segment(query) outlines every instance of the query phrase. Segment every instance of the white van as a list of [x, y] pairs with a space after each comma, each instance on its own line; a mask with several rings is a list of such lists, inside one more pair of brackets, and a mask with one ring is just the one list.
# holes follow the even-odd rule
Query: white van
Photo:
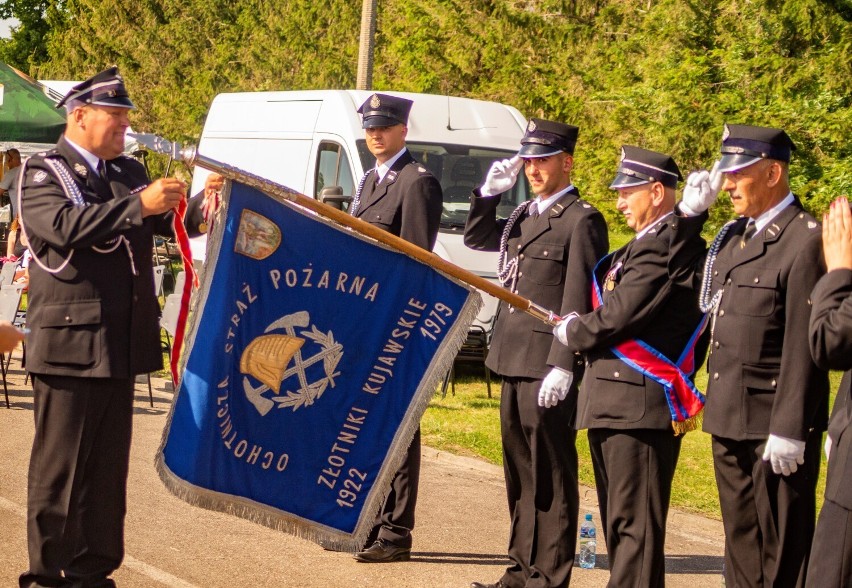
[[[331, 193], [352, 197], [362, 174], [376, 164], [367, 148], [357, 109], [373, 92], [354, 90], [227, 93], [217, 95], [210, 107], [198, 147], [201, 154], [271, 180], [307, 195], [323, 200]], [[383, 92], [413, 100], [406, 142], [411, 154], [438, 178], [443, 188], [444, 206], [439, 235], [434, 250], [439, 256], [477, 275], [496, 281], [497, 253], [472, 251], [463, 244], [462, 237], [471, 191], [480, 185], [493, 160], [510, 157], [517, 152], [527, 122], [517, 109], [503, 104], [455, 97], [411, 93]], [[517, 204], [528, 198], [529, 186], [523, 178], [498, 209], [498, 214], [506, 218]], [[484, 305], [476, 321], [489, 327], [497, 305], [495, 298], [484, 294]], [[191, 194], [200, 192], [208, 171], [196, 168]], [[194, 244], [193, 254], [198, 260], [205, 255], [202, 241]]]

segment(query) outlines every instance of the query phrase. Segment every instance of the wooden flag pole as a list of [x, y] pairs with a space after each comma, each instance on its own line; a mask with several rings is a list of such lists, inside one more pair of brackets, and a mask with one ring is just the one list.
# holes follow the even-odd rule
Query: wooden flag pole
[[182, 147], [178, 144], [154, 135], [132, 134], [135, 139], [156, 152], [170, 154], [172, 158], [183, 160], [189, 167], [198, 166], [217, 173], [228, 179], [235, 180], [263, 191], [288, 200], [387, 245], [427, 264], [457, 279], [493, 296], [551, 326], [557, 325], [561, 317], [523, 297], [470, 272], [400, 238], [346, 213], [287, 187], [200, 154], [195, 146]]

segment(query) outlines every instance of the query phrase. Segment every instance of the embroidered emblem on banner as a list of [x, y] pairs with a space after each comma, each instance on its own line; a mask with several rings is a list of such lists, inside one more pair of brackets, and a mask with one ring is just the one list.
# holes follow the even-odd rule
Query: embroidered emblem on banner
[[87, 167], [79, 163], [75, 163], [73, 167], [75, 172], [79, 175], [84, 178], [86, 178], [88, 174], [88, 170]]
[[40, 183], [44, 182], [47, 177], [47, 173], [43, 170], [39, 170], [34, 174], [33, 178], [36, 183]]
[[257, 260], [265, 259], [275, 252], [281, 242], [282, 237], [280, 228], [271, 220], [249, 209], [244, 209], [242, 213], [235, 245], [236, 252]]
[[[243, 387], [246, 397], [263, 417], [274, 407], [283, 408], [291, 407], [295, 411], [304, 406], [311, 406], [320, 398], [329, 386], [335, 387], [335, 377], [340, 375], [337, 367], [343, 356], [343, 346], [335, 340], [332, 331], [323, 332], [310, 322], [310, 315], [306, 310], [283, 316], [269, 325], [264, 334], [251, 341], [240, 357], [240, 371], [261, 382], [260, 386], [253, 386], [248, 376], [243, 379]], [[309, 368], [320, 363], [324, 376], [310, 382], [308, 372]], [[305, 358], [301, 352], [308, 339], [319, 351]], [[295, 391], [291, 390], [281, 393], [282, 385], [291, 380], [296, 387]], [[270, 389], [276, 394], [268, 398], [263, 395]], [[297, 333], [296, 328], [306, 329], [311, 328]], [[315, 376], [319, 370], [312, 370]]]

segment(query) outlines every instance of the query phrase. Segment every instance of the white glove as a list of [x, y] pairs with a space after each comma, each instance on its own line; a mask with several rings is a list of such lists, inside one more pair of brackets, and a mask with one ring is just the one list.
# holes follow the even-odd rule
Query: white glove
[[830, 460], [830, 455], [832, 447], [832, 441], [831, 437], [827, 433], [826, 438], [824, 445], [824, 452], [826, 457], [826, 461]]
[[567, 331], [569, 322], [579, 317], [575, 311], [565, 316], [558, 325], [553, 328], [553, 333], [561, 344], [568, 346], [568, 340]]
[[497, 195], [507, 191], [515, 185], [518, 175], [523, 165], [523, 160], [518, 154], [510, 159], [496, 161], [492, 164], [480, 189], [480, 194], [484, 197], [489, 197]]
[[767, 440], [763, 457], [763, 461], [770, 461], [774, 473], [787, 476], [797, 471], [799, 465], [804, 464], [805, 441], [796, 440], [770, 434]]
[[573, 380], [573, 373], [567, 371], [557, 367], [553, 367], [543, 381], [539, 392], [538, 401], [538, 406], [548, 408], [556, 405], [560, 401], [565, 399], [567, 395]]
[[724, 180], [724, 174], [718, 171], [719, 161], [716, 161], [710, 173], [705, 170], [691, 173], [688, 177], [682, 195], [680, 206], [681, 211], [688, 216], [696, 216], [708, 209], [716, 199]]

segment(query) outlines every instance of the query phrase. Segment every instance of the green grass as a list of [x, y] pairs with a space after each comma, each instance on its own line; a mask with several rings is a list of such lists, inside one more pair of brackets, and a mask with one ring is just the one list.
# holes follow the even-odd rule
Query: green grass
[[623, 246], [632, 239], [636, 235], [633, 233], [621, 233], [609, 232], [609, 239], [610, 251], [613, 251]]
[[[461, 455], [478, 457], [497, 465], [502, 465], [499, 418], [500, 382], [492, 380], [492, 398], [488, 398], [485, 381], [479, 369], [468, 366], [457, 366], [456, 392], [454, 396], [449, 388], [446, 397], [442, 399], [440, 386], [421, 421], [421, 428], [424, 444]], [[721, 518], [713, 468], [710, 436], [702, 431], [694, 431], [685, 435], [673, 486], [672, 506], [714, 518]], [[586, 431], [579, 431], [577, 440], [579, 458], [579, 477], [581, 484], [594, 487], [594, 479]], [[822, 505], [826, 471], [824, 455], [816, 494], [818, 509]], [[831, 372], [832, 403], [840, 380], [840, 372]], [[701, 370], [697, 382], [699, 389], [706, 390], [706, 371]]]

